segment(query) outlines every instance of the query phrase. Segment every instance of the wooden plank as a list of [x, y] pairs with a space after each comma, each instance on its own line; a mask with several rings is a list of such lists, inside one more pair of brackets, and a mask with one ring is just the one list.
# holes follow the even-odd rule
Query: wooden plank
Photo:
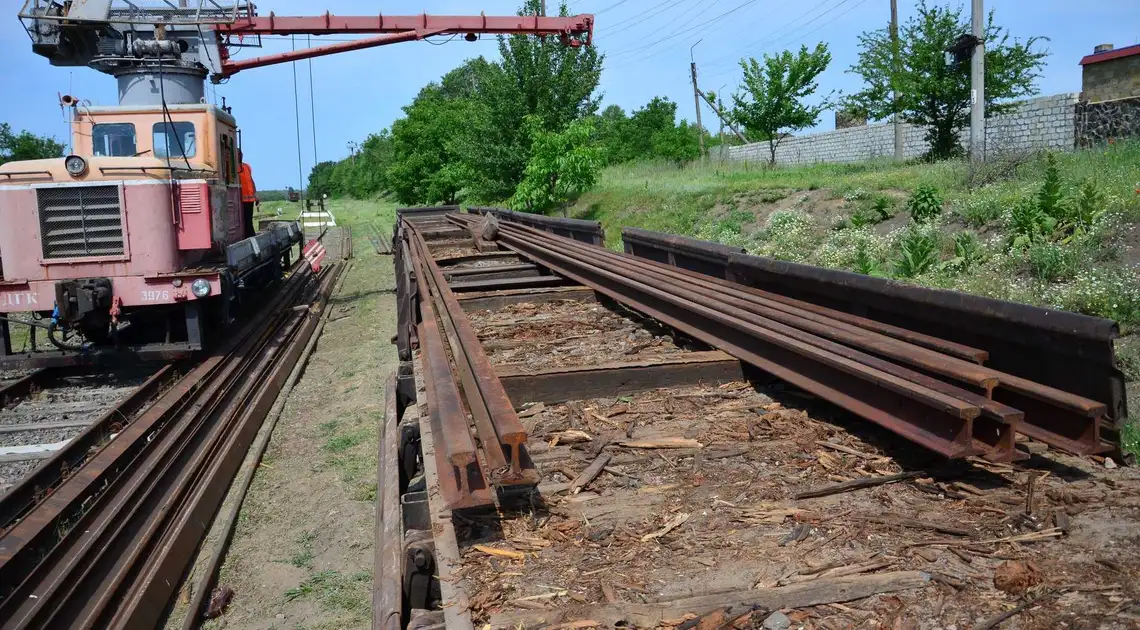
[[[445, 501], [441, 493], [439, 479], [435, 467], [429, 464], [424, 466], [424, 471], [435, 546], [436, 571], [439, 578], [446, 627], [450, 630], [473, 630], [473, 623], [470, 616], [468, 595], [459, 581], [458, 569], [462, 563], [451, 512], [445, 509]], [[422, 456], [425, 463], [435, 460], [435, 446], [425, 403], [418, 404]], [[417, 363], [417, 374], [421, 374], [422, 365]]]
[[462, 239], [453, 239], [433, 241], [427, 241], [427, 244], [429, 251], [436, 251], [441, 249], [465, 247], [469, 247], [474, 248], [474, 241], [470, 238], [464, 238]]
[[464, 310], [468, 312], [482, 310], [497, 310], [509, 305], [521, 303], [544, 303], [565, 300], [573, 300], [585, 302], [595, 302], [597, 298], [596, 294], [591, 288], [578, 286], [577, 287], [534, 289], [515, 289], [503, 291], [473, 292], [457, 294], [456, 296]]
[[481, 278], [489, 274], [495, 274], [508, 272], [531, 271], [538, 271], [538, 265], [531, 263], [516, 263], [518, 264], [493, 265], [465, 268], [450, 270], [441, 270], [448, 279], [464, 277], [477, 276]]
[[556, 403], [573, 400], [618, 396], [663, 387], [674, 387], [706, 383], [710, 384], [743, 379], [740, 361], [721, 351], [705, 351], [666, 356], [654, 359], [589, 366], [578, 366], [553, 368], [536, 371], [525, 371], [517, 366], [500, 366], [495, 369], [515, 407], [530, 402]]
[[677, 600], [655, 604], [608, 604], [539, 611], [510, 611], [493, 615], [489, 623], [492, 628], [533, 628], [582, 620], [593, 620], [598, 627], [660, 627], [662, 620], [681, 618], [688, 614], [702, 615], [714, 609], [743, 606], [754, 606], [768, 610], [790, 609], [853, 601], [878, 594], [923, 588], [932, 582], [931, 574], [915, 571], [899, 571], [875, 574], [816, 579], [783, 587], [761, 588]]
[[503, 280], [518, 278], [536, 278], [542, 276], [542, 272], [535, 265], [518, 265], [516, 269], [487, 267], [476, 269], [481, 273], [464, 275], [444, 274], [448, 282], [464, 282], [478, 280], [484, 281]]
[[449, 283], [449, 286], [453, 292], [486, 291], [505, 289], [528, 288], [541, 288], [555, 286], [560, 286], [577, 283], [559, 276], [549, 275], [535, 277], [492, 280], [472, 280]]
[[6, 434], [33, 431], [66, 429], [86, 427], [95, 421], [92, 419], [81, 419], [55, 422], [37, 423], [10, 424], [0, 426], [0, 434]]
[[394, 370], [385, 381], [385, 414], [379, 442], [377, 473], [376, 528], [373, 593], [373, 630], [399, 630], [403, 613], [401, 577], [402, 573], [401, 554], [403, 547], [403, 525], [400, 512], [400, 494], [398, 454], [400, 430], [396, 394], [397, 375]]
[[455, 256], [438, 259], [436, 261], [441, 268], [451, 266], [472, 262], [491, 260], [512, 261], [523, 261], [522, 257], [517, 253], [509, 251], [498, 251], [494, 252], [478, 253], [469, 255]]

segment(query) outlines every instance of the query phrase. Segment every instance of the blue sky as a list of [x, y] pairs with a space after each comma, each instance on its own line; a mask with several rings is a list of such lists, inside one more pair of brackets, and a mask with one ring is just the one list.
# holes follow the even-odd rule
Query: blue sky
[[[822, 91], [857, 91], [859, 78], [845, 72], [857, 56], [857, 34], [887, 24], [890, 0], [578, 0], [570, 3], [571, 11], [596, 13], [596, 44], [608, 57], [600, 88], [605, 100], [631, 110], [660, 94], [679, 103], [679, 117], [694, 118], [689, 73], [690, 46], [703, 39], [694, 49], [702, 89], [731, 91], [741, 76], [736, 59], [823, 41], [829, 43], [834, 61], [820, 79]], [[493, 37], [470, 43], [458, 39], [444, 45], [415, 42], [315, 59], [312, 64], [316, 114], [317, 156], [320, 160], [341, 158], [348, 154], [347, 144], [390, 125], [420, 88], [471, 56], [498, 57]], [[1014, 37], [1046, 36], [1051, 53], [1039, 85], [1042, 94], [1081, 90], [1080, 58], [1100, 42], [1121, 46], [1140, 43], [1140, 2], [1133, 0], [987, 0], [986, 5]], [[0, 16], [0, 121], [64, 139], [67, 133], [56, 95], [69, 92], [98, 104], [115, 104], [115, 79], [86, 68], [55, 68], [31, 52], [29, 41], [15, 17], [14, 2], [5, 3], [10, 15]], [[284, 65], [244, 71], [210, 94], [226, 98], [242, 126], [245, 154], [262, 189], [297, 185], [298, 175], [292, 66]], [[395, 0], [381, 4], [384, 14], [514, 14], [519, 0], [448, 1], [444, 0]], [[326, 7], [336, 14], [376, 14], [377, 3], [354, 0], [260, 0], [261, 14], [296, 15], [321, 14]], [[302, 162], [305, 178], [314, 161], [307, 61], [296, 65], [299, 82]], [[267, 42], [265, 53], [290, 49], [287, 37]], [[898, 0], [901, 21], [914, 13], [913, 0]], [[818, 129], [833, 127], [831, 112], [824, 114]], [[707, 108], [703, 113], [706, 126], [715, 126], [715, 118]]]

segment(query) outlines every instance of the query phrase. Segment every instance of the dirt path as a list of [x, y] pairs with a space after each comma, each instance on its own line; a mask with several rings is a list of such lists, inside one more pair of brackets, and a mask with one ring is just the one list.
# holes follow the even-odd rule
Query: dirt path
[[365, 628], [370, 627], [377, 431], [383, 412], [383, 379], [397, 364], [396, 348], [388, 341], [395, 326], [394, 276], [390, 257], [376, 255], [366, 239], [358, 234], [355, 261], [339, 293], [330, 302], [331, 315], [302, 379], [293, 390], [244, 505], [219, 584], [234, 589], [234, 599], [223, 618], [206, 624], [206, 628], [272, 629]]

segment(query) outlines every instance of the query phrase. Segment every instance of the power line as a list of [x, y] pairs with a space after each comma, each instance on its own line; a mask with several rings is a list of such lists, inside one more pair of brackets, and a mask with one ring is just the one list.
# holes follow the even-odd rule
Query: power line
[[[313, 75], [312, 58], [308, 58], [309, 85], [311, 109], [313, 143], [314, 163], [314, 167], [319, 163], [317, 147], [317, 135], [315, 109], [315, 100], [313, 82]], [[311, 37], [307, 36], [307, 45], [311, 46]]]
[[[796, 37], [796, 39], [803, 39], [836, 21], [868, 1], [869, 0], [859, 0], [845, 11], [837, 15], [830, 20], [821, 24], [814, 29]], [[710, 75], [710, 77], [719, 77], [724, 76], [733, 72], [732, 70]], [[845, 2], [849, 0], [844, 0]], [[807, 24], [802, 25], [806, 26]]]
[[[299, 114], [299, 106], [298, 85], [296, 65], [296, 61], [291, 62], [293, 78], [294, 102], [298, 166], [299, 190], [304, 192], [303, 175], [301, 133]], [[295, 40], [295, 36], [289, 36], [294, 39], [293, 48], [296, 51]]]
[[[628, 18], [612, 24], [598, 30], [599, 35], [604, 34], [610, 36], [620, 33], [645, 23], [658, 15], [662, 15], [669, 9], [687, 0], [663, 0], [663, 1], [643, 11], [639, 12]], [[669, 4], [661, 12], [653, 15], [645, 20], [640, 18], [667, 4]], [[626, 24], [630, 26], [618, 27]]]
[[[811, 23], [810, 21], [795, 27], [792, 26], [833, 0], [824, 0], [790, 21], [781, 27], [769, 32], [763, 36], [741, 47], [737, 47], [734, 52], [720, 56], [706, 62], [708, 66], [717, 66], [729, 58], [736, 57], [740, 51], [756, 48], [761, 48], [775, 42], [783, 36], [778, 33], [782, 32], [786, 35], [789, 28], [794, 31]], [[815, 17], [812, 21], [821, 17], [850, 0], [840, 0], [839, 3]], [[774, 36], [770, 35], [774, 30], [778, 34]]]
[[599, 10], [593, 13], [595, 15], [599, 15], [615, 8], [629, 1], [627, 0], [620, 0], [612, 5]]
[[655, 46], [661, 43], [701, 28], [718, 21], [743, 8], [756, 2], [758, 0], [744, 0], [746, 1], [729, 10], [717, 16], [683, 30], [672, 33], [650, 43], [642, 46], [615, 53], [612, 55], [617, 56], [639, 52]]

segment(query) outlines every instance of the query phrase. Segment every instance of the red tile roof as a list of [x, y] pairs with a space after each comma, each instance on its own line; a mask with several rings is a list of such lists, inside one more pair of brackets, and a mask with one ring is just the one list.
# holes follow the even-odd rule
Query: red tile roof
[[1136, 55], [1140, 55], [1140, 44], [1137, 44], [1101, 53], [1096, 53], [1083, 57], [1080, 62], [1081, 66]]

